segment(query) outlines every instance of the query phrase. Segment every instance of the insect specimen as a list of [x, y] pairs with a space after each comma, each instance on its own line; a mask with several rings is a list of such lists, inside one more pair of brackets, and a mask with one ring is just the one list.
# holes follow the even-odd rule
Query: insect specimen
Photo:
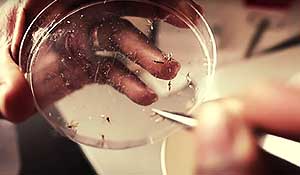
[[79, 122], [77, 122], [73, 120], [69, 123], [68, 123], [66, 127], [71, 130], [75, 132], [76, 133], [77, 133], [77, 129], [79, 125]]
[[165, 64], [163, 63], [165, 62], [161, 61], [154, 60], [155, 63], [160, 64]]
[[168, 86], [168, 90], [171, 91], [172, 87], [172, 83], [173, 82], [169, 81]]

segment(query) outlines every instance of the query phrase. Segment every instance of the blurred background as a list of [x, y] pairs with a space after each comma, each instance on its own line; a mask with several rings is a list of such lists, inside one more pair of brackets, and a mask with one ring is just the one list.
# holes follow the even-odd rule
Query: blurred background
[[[197, 0], [204, 8], [204, 14], [214, 33], [218, 48], [218, 64], [215, 82], [209, 99], [224, 97], [242, 90], [250, 86], [255, 86], [256, 81], [272, 80], [296, 84], [300, 83], [300, 76], [299, 72], [300, 62], [299, 56], [300, 52], [300, 1], [295, 0]], [[126, 173], [133, 174], [164, 174], [161, 159], [162, 148], [161, 143], [140, 148], [118, 152], [105, 151], [78, 145], [61, 136], [55, 131], [50, 126], [41, 116], [37, 114], [27, 121], [16, 126], [5, 121], [0, 121], [0, 175], [29, 174], [102, 174], [117, 175]], [[176, 167], [174, 171], [170, 170], [169, 175], [179, 174], [184, 175], [188, 173], [186, 169], [189, 165], [183, 163], [190, 160], [191, 143], [186, 133], [182, 132], [171, 137], [167, 143], [167, 155], [173, 155], [173, 162], [169, 162], [167, 166]], [[265, 140], [265, 148], [271, 152], [300, 166], [300, 156], [294, 150], [286, 150], [282, 143], [285, 141], [270, 137]], [[130, 164], [130, 160], [134, 161], [139, 160], [138, 166]], [[178, 157], [186, 156], [180, 161]], [[139, 172], [134, 171], [138, 168]]]

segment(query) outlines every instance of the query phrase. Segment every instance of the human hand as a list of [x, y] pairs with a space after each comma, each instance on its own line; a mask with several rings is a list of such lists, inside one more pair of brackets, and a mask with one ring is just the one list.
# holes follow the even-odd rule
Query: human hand
[[204, 174], [215, 175], [223, 174], [236, 175], [257, 175], [261, 174], [265, 175], [284, 174], [300, 174], [299, 168], [262, 150], [258, 145], [261, 136], [266, 133], [276, 135], [296, 141], [300, 142], [300, 99], [300, 90], [293, 87], [287, 87], [282, 85], [266, 84], [255, 88], [242, 95], [226, 99], [209, 102], [200, 107], [194, 111], [194, 115], [199, 117], [199, 125], [195, 131], [195, 137], [197, 149], [197, 167], [195, 174], [200, 175]]
[[[65, 96], [86, 84], [93, 83], [107, 83], [126, 95], [130, 99], [136, 103], [143, 105], [148, 105], [154, 102], [157, 98], [156, 94], [132, 73], [120, 62], [113, 62], [108, 58], [93, 64], [90, 63], [90, 57], [93, 57], [94, 49], [106, 48], [109, 51], [117, 51], [108, 49], [114, 44], [118, 45], [117, 49], [129, 58], [151, 73], [155, 77], [163, 79], [171, 79], [175, 77], [180, 67], [179, 63], [173, 59], [171, 60], [165, 60], [163, 52], [152, 44], [145, 35], [140, 32], [128, 21], [114, 17], [109, 17], [105, 16], [106, 21], [96, 22], [73, 31], [77, 36], [72, 38], [72, 34], [68, 33], [59, 41], [53, 46], [51, 52], [64, 53], [66, 58], [72, 57], [72, 60], [64, 59], [67, 63], [58, 63], [54, 56], [39, 64], [35, 70], [44, 69], [46, 73], [54, 72], [56, 78], [51, 78], [47, 80], [38, 77], [32, 81], [37, 81], [43, 87], [35, 94], [37, 98], [44, 98], [42, 106], [46, 106]], [[39, 2], [35, 0], [26, 0], [21, 3], [17, 2], [9, 1], [2, 8], [6, 11], [3, 15], [3, 19], [4, 27], [1, 28], [1, 34], [0, 81], [0, 114], [9, 120], [16, 122], [22, 121], [32, 114], [35, 110], [32, 95], [29, 86], [22, 73], [17, 65], [18, 61], [17, 57], [19, 50], [21, 38], [31, 22], [34, 18], [51, 0]], [[165, 18], [167, 22], [179, 27], [186, 27], [171, 15], [161, 13], [155, 9], [151, 9], [140, 11], [138, 9], [127, 9], [136, 11], [134, 15], [152, 18]], [[63, 2], [58, 1], [55, 8], [45, 21], [50, 20], [58, 13], [62, 14], [67, 13], [70, 9], [88, 2], [79, 0], [68, 0]], [[167, 1], [161, 1], [181, 10], [194, 21], [198, 20], [198, 15], [193, 13], [190, 4], [196, 4], [189, 0], [169, 0]], [[79, 80], [85, 80], [78, 83], [74, 80], [64, 88], [58, 89], [53, 88], [55, 84], [66, 83], [68, 76], [75, 73]], [[87, 35], [92, 34], [94, 41], [99, 40], [98, 33], [103, 33], [116, 39], [109, 42], [109, 37], [102, 39], [96, 44], [87, 39]], [[95, 72], [100, 67], [97, 78], [89, 78], [90, 72]], [[110, 23], [117, 24], [113, 35], [111, 35], [111, 31], [107, 29], [111, 27]], [[79, 64], [94, 65], [84, 69], [78, 69]], [[64, 64], [70, 66], [62, 72], [59, 68]], [[78, 25], [85, 22], [74, 19], [73, 22]], [[152, 61], [164, 61], [164, 64], [158, 64]], [[99, 29], [99, 25], [104, 25], [106, 29]], [[58, 96], [50, 96], [54, 90]], [[132, 55], [133, 50], [139, 50]], [[56, 77], [63, 74], [63, 78]], [[64, 27], [66, 32], [68, 27]], [[122, 37], [125, 33], [127, 37]], [[43, 44], [46, 48], [47, 43]], [[78, 57], [78, 51], [81, 53]]]

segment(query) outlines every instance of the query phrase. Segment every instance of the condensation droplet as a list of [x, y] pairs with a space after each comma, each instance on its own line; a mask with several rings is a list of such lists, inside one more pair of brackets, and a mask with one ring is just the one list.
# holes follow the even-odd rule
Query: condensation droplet
[[164, 22], [168, 21], [172, 16], [173, 15], [169, 14], [167, 15], [162, 19], [160, 19]]
[[100, 118], [106, 118], [106, 117], [103, 113], [102, 115], [101, 113]]
[[150, 118], [153, 118], [158, 115], [157, 113], [153, 112], [150, 114]]
[[165, 119], [161, 117], [159, 117], [153, 121], [156, 123], [159, 123], [163, 121]]
[[150, 19], [146, 19], [146, 20], [148, 24], [152, 24], [154, 22]]
[[30, 73], [26, 73], [28, 72], [24, 73], [24, 76], [27, 80], [30, 76]]
[[91, 64], [85, 64], [85, 69], [89, 69], [91, 66]]
[[142, 72], [140, 70], [136, 70], [133, 72], [137, 75], [138, 75]]
[[149, 142], [150, 144], [154, 144], [155, 142], [153, 138], [151, 137], [149, 137]]
[[150, 25], [150, 30], [154, 30], [154, 26], [152, 25]]
[[68, 86], [70, 86], [70, 82], [68, 81], [66, 81], [65, 85]]
[[47, 74], [46, 79], [48, 81], [53, 79], [54, 78], [51, 74]]
[[193, 107], [195, 103], [194, 104], [193, 100], [191, 100], [187, 102], [185, 106], [185, 107], [187, 110], [192, 108]]
[[88, 80], [89, 78], [90, 80], [94, 78], [96, 76], [88, 76]]
[[196, 102], [196, 98], [192, 98], [191, 102], [192, 101], [194, 104]]
[[182, 93], [184, 92], [180, 91], [175, 94], [178, 96], [182, 96], [184, 94]]
[[171, 51], [170, 53], [164, 54], [163, 55], [164, 59], [169, 60], [167, 61], [171, 61], [173, 58], [173, 54]]
[[65, 21], [69, 24], [71, 23], [69, 20]]

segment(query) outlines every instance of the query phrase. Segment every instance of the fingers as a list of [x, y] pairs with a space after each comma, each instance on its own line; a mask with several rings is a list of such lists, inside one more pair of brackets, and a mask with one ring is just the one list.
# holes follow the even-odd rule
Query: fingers
[[253, 88], [238, 96], [226, 99], [219, 101], [220, 104], [224, 106], [230, 111], [241, 118], [253, 129], [257, 129], [262, 131], [268, 133], [280, 136], [298, 141], [300, 140], [300, 96], [300, 89], [294, 87], [290, 87], [280, 84], [263, 84], [257, 85]]
[[[109, 84], [117, 90], [124, 94], [130, 99], [136, 103], [142, 105], [149, 105], [157, 100], [157, 95], [132, 73], [120, 62], [113, 58], [102, 58], [96, 63], [84, 62], [85, 58], [79, 60], [82, 62], [77, 62], [77, 59], [72, 59], [68, 60], [68, 56], [61, 56], [66, 58], [61, 61], [61, 57], [50, 51], [50, 52], [45, 49], [41, 54], [38, 54], [38, 58], [33, 67], [32, 68], [32, 79], [34, 88], [35, 96], [40, 108], [44, 108], [54, 103], [58, 100], [81, 88], [86, 85], [94, 83], [102, 84], [105, 83]], [[86, 65], [91, 65], [87, 67]]]
[[[156, 77], [162, 79], [169, 80], [174, 78], [177, 74], [180, 68], [180, 64], [170, 56], [169, 56], [153, 45], [147, 37], [132, 24], [129, 21], [111, 16], [106, 16], [100, 21], [96, 21], [91, 31], [92, 41], [85, 39], [93, 44], [93, 48], [91, 52], [95, 50], [104, 51], [102, 50], [114, 51], [118, 51], [123, 53], [128, 58], [135, 63], [139, 65], [145, 69], [150, 73]], [[74, 42], [77, 39], [73, 39], [73, 41], [75, 50], [83, 50], [81, 49], [77, 49], [76, 46], [83, 41]]]
[[[120, 50], [124, 53], [132, 60], [147, 70], [153, 75], [159, 78], [168, 80], [174, 78], [181, 66], [174, 60], [168, 57], [168, 59], [161, 51], [150, 44], [146, 36], [141, 33], [131, 24], [127, 24], [127, 28], [114, 33], [113, 38], [114, 38], [113, 42], [118, 45]], [[121, 89], [115, 85], [114, 86], [119, 90], [124, 93], [130, 98], [140, 104], [147, 105], [155, 101], [156, 97], [151, 91], [144, 86], [144, 90], [149, 91], [144, 96], [142, 95], [140, 99], [130, 90], [125, 88]], [[48, 1], [41, 5], [36, 5], [33, 0], [25, 1], [24, 9], [26, 13], [26, 22], [24, 22], [24, 17], [20, 18], [21, 23], [25, 23], [27, 26], [32, 19], [40, 10], [32, 10], [33, 7], [37, 7], [33, 9], [41, 9], [48, 4]], [[61, 7], [58, 2], [57, 8], [59, 10], [54, 10], [54, 12], [66, 11], [69, 7], [72, 3], [72, 5], [76, 2], [75, 7], [77, 3], [82, 1], [69, 1]], [[138, 89], [142, 87], [142, 83], [131, 83], [134, 82], [140, 82], [135, 78], [130, 77], [127, 84], [130, 88], [136, 85], [134, 89]], [[18, 35], [15, 40], [14, 49], [20, 41]], [[155, 14], [154, 10], [151, 8], [151, 14]], [[119, 70], [119, 73], [125, 73], [124, 70]], [[51, 19], [53, 15], [48, 15], [51, 17], [46, 17]], [[119, 79], [115, 79], [114, 81], [118, 82]], [[124, 37], [128, 33], [128, 38]], [[179, 6], [183, 8], [183, 4]], [[15, 54], [18, 51], [14, 51]], [[142, 90], [139, 91], [143, 92]]]
[[119, 26], [121, 28], [112, 35], [112, 42], [117, 45], [121, 52], [125, 54], [128, 58], [142, 67], [157, 78], [168, 80], [173, 79], [177, 74], [180, 68], [180, 64], [170, 56], [169, 57], [160, 50], [154, 46], [144, 34], [137, 29], [128, 21], [122, 20]]
[[134, 102], [138, 104], [146, 106], [151, 104], [157, 100], [157, 96], [155, 92], [144, 84], [136, 75], [132, 73], [121, 63], [117, 61], [111, 61], [111, 59], [104, 63], [105, 65], [101, 65], [103, 73], [101, 74], [106, 74], [106, 82], [125, 95]]
[[25, 13], [23, 8], [19, 8], [17, 13], [16, 16], [16, 21], [14, 27], [14, 28], [11, 47], [12, 58], [13, 58], [15, 62], [18, 62], [18, 60], [15, 60], [18, 58], [19, 46], [21, 42], [22, 37], [24, 33], [25, 17]]
[[[185, 22], [188, 20], [194, 24], [198, 25], [200, 18], [200, 14], [202, 14], [202, 9], [200, 5], [191, 0], [152, 0], [155, 4], [156, 5], [151, 4], [134, 2], [135, 1], [112, 3], [117, 7], [113, 9], [117, 10], [124, 11], [127, 16], [134, 16], [147, 18], [158, 19], [164, 20], [164, 21], [169, 23], [172, 25], [182, 28], [186, 28], [187, 26]], [[178, 11], [176, 15], [169, 11], [171, 9], [174, 10]], [[184, 22], [180, 19], [178, 17], [179, 13], [181, 18], [183, 17], [186, 21]], [[163, 8], [162, 8], [158, 6], [162, 6], [162, 5], [166, 6]], [[166, 7], [170, 8], [166, 11]]]
[[[32, 68], [35, 96], [38, 102], [39, 106], [43, 108], [66, 96], [74, 91], [79, 89], [85, 85], [93, 83], [98, 83], [100, 84], [107, 83], [125, 95], [137, 104], [144, 105], [149, 105], [157, 100], [157, 95], [132, 73], [121, 63], [115, 58], [106, 58], [102, 56], [96, 56], [93, 49], [97, 47], [90, 44], [97, 45], [99, 50], [104, 50], [105, 43], [109, 41], [108, 37], [110, 36], [111, 29], [102, 31], [101, 36], [108, 34], [103, 40], [99, 41], [101, 46], [90, 41], [89, 35], [87, 30], [88, 26], [86, 26], [79, 30], [78, 28], [73, 28], [71, 24], [66, 23], [62, 30], [56, 30], [61, 31], [54, 34], [59, 36], [61, 35], [64, 37], [57, 38], [55, 43], [49, 42], [51, 43], [46, 42], [41, 47], [34, 65]], [[72, 21], [75, 26], [82, 26], [84, 20], [78, 21], [72, 17]], [[68, 32], [62, 34], [63, 30]]]
[[242, 120], [229, 111], [219, 102], [212, 102], [204, 105], [195, 111], [194, 110], [194, 115], [199, 117], [199, 125], [195, 131], [197, 150], [197, 168], [195, 174], [199, 175], [208, 174], [222, 174], [243, 175], [262, 174], [263, 170], [260, 166], [258, 148], [256, 144], [255, 138], [249, 129]]
[[[203, 10], [201, 6], [196, 3], [192, 0], [154, 0], [154, 1], [162, 3], [170, 7], [175, 9], [184, 15], [185, 19], [186, 19], [190, 20], [193, 24], [197, 25], [199, 24], [200, 16], [203, 12]], [[171, 14], [162, 10], [160, 10], [159, 13], [160, 18], [173, 25], [182, 28], [184, 28], [189, 27], [183, 21], [173, 14]]]
[[253, 128], [257, 128], [266, 132], [280, 136], [292, 139], [299, 141], [300, 139], [300, 91], [299, 89], [278, 84], [266, 84], [262, 85], [258, 85], [253, 89], [241, 96], [236, 98], [236, 102], [241, 108], [240, 114]]
[[[141, 3], [137, 3], [133, 1], [134, 2], [114, 2], [112, 7], [116, 10], [124, 10], [128, 13], [134, 16], [154, 18], [159, 17], [163, 19], [169, 14], [165, 12], [160, 12], [157, 15], [157, 9], [155, 6], [145, 5]], [[174, 8], [180, 11], [192, 20], [197, 19], [198, 14], [194, 12], [196, 10], [200, 13], [202, 13], [202, 7], [196, 3], [192, 0], [150, 0], [154, 2], [163, 4], [171, 8]], [[36, 0], [23, 0], [25, 10], [29, 20], [32, 21], [35, 16], [44, 8], [53, 1], [51, 0], [45, 0], [42, 2], [36, 3]], [[66, 0], [62, 2], [58, 2], [55, 4], [63, 5], [67, 10], [71, 7], [75, 8], [89, 3], [98, 2], [94, 0], [85, 1], [83, 0]], [[167, 21], [174, 25], [179, 19], [174, 19], [177, 21], [171, 21], [173, 20]]]
[[[147, 70], [152, 74], [157, 77], [163, 79], [171, 79], [175, 77], [179, 69], [179, 65], [176, 61], [172, 60], [167, 62], [164, 55], [159, 49], [155, 48], [150, 44], [140, 43], [145, 42], [149, 42], [146, 37], [141, 34], [134, 34], [132, 30], [120, 32], [114, 36], [119, 40], [115, 42], [121, 41], [119, 44], [127, 44], [131, 47], [122, 46], [124, 47], [119, 48], [127, 54], [128, 54], [131, 59], [135, 61], [135, 52], [136, 48], [139, 52], [136, 52], [140, 58], [137, 63]], [[193, 8], [201, 8], [192, 1], [178, 0], [176, 1], [168, 1], [169, 5], [180, 10], [187, 16], [192, 17], [192, 22], [194, 19], [198, 19], [198, 15], [193, 11]], [[42, 4], [37, 5], [34, 0], [25, 0], [24, 8], [26, 12], [26, 23], [28, 26], [28, 21], [31, 21], [36, 14], [50, 2], [46, 1]], [[139, 6], [136, 7], [135, 10], [129, 8], [124, 5], [121, 7], [125, 7], [126, 11], [130, 11], [133, 16], [144, 16], [149, 17], [156, 18], [157, 13], [157, 9], [150, 7], [138, 8]], [[83, 3], [83, 1], [77, 0], [70, 0], [63, 4], [63, 5], [59, 2], [53, 5], [59, 7], [53, 11], [56, 13], [63, 11], [67, 11], [71, 7], [75, 7]], [[164, 13], [157, 15], [164, 19], [169, 22], [174, 24], [180, 26], [180, 22], [176, 22], [177, 17]], [[128, 33], [131, 38], [127, 39], [124, 36], [120, 39], [119, 35]], [[115, 5], [107, 6], [113, 9], [119, 9], [115, 7], [119, 4], [117, 2]], [[49, 14], [47, 18], [54, 18], [54, 15]], [[146, 49], [146, 54], [142, 53], [141, 49]], [[131, 44], [135, 41], [139, 41], [139, 44]], [[145, 59], [150, 56], [153, 59]], [[166, 62], [166, 64], [161, 64], [161, 62]], [[142, 12], [138, 9], [144, 9]], [[137, 45], [139, 47], [133, 47]], [[132, 26], [131, 29], [134, 29]], [[134, 53], [133, 55], [130, 53]], [[158, 2], [162, 3], [161, 1]]]
[[[159, 53], [162, 58], [162, 54], [161, 51], [154, 47], [142, 50], [138, 51], [132, 50], [124, 50], [120, 49], [125, 43], [129, 48], [135, 49], [134, 46], [141, 46], [150, 45], [146, 43], [147, 37], [142, 35], [144, 37], [140, 42], [136, 42], [129, 40], [131, 42], [123, 42], [122, 37], [124, 38], [125, 33], [121, 33], [125, 30], [129, 30], [134, 36], [138, 36], [141, 32], [136, 29], [130, 22], [113, 17], [103, 19], [101, 27], [94, 27], [95, 29], [91, 31], [93, 42], [88, 37], [88, 32], [82, 28], [81, 32], [76, 29], [74, 31], [74, 37], [67, 37], [66, 44], [61, 48], [66, 48], [71, 55], [73, 59], [81, 62], [85, 60], [94, 62], [96, 56], [94, 52], [96, 50], [113, 50], [116, 45], [118, 46], [121, 51], [127, 55], [126, 53], [131, 52], [131, 53], [135, 52], [137, 58], [134, 58], [136, 62], [144, 67], [151, 72], [151, 73], [160, 77], [171, 78], [177, 74], [179, 64], [175, 61], [170, 61], [164, 60], [167, 62], [163, 66], [154, 64], [148, 65], [143, 62], [139, 62], [139, 60], [145, 60], [147, 61], [152, 58], [151, 55], [148, 57], [141, 57], [142, 54], [155, 51]], [[93, 65], [92, 72], [99, 72], [98, 78], [100, 83], [107, 83], [125, 95], [134, 102], [141, 105], [149, 105], [157, 100], [157, 95], [140, 80], [136, 75], [132, 73], [120, 62], [115, 58], [105, 58], [101, 57], [98, 61], [97, 65]], [[115, 29], [115, 33], [111, 33], [112, 28]], [[129, 56], [128, 57], [133, 60], [133, 57]], [[80, 66], [85, 64], [79, 63]], [[116, 38], [118, 34], [120, 38]], [[100, 72], [96, 70], [100, 68]], [[79, 55], [84, 57], [77, 56]]]
[[[13, 53], [17, 50], [14, 45], [20, 45], [20, 35], [24, 34], [24, 29], [26, 29], [37, 15], [46, 7], [50, 4], [52, 4], [51, 7], [46, 10], [47, 15], [42, 16], [43, 20], [40, 20], [42, 27], [44, 22], [50, 22], [53, 20], [61, 17], [68, 12], [74, 9], [89, 3], [96, 2], [92, 0], [88, 1], [78, 0], [67, 0], [63, 2], [57, 1], [45, 0], [41, 2], [37, 2], [36, 0], [23, 0], [19, 5], [15, 5], [17, 10], [17, 6], [20, 9], [18, 14], [16, 13], [10, 17], [14, 23], [16, 20], [16, 15], [20, 16], [17, 18], [16, 30], [23, 31], [21, 32], [15, 33], [15, 43], [13, 46]], [[148, 5], [143, 4], [134, 2], [115, 2], [113, 3], [109, 3], [106, 8], [107, 8], [108, 12], [125, 11], [122, 13], [127, 13], [127, 16], [134, 16], [157, 19], [158, 18], [163, 19], [167, 22], [176, 26], [181, 27], [188, 27], [175, 16], [157, 8], [156, 6]], [[169, 0], [165, 1], [161, 0], [152, 0], [152, 1], [161, 3], [166, 5], [171, 8], [175, 8], [186, 16], [190, 20], [196, 25], [199, 18], [199, 14], [202, 13], [202, 8], [192, 0]]]
[[29, 86], [23, 75], [20, 71], [18, 67], [13, 61], [8, 50], [9, 49], [1, 49], [0, 64], [0, 112], [3, 116], [5, 118], [13, 122], [20, 122], [24, 120], [34, 113], [34, 107], [33, 100]]
[[299, 126], [299, 116], [300, 114], [299, 103], [300, 90], [294, 87], [289, 87], [278, 84], [265, 84], [263, 85], [257, 85], [255, 89], [248, 91], [243, 95], [235, 97], [207, 103], [200, 107], [194, 112], [195, 116], [199, 116], [199, 125], [196, 130], [196, 139], [198, 142], [198, 165], [197, 174], [212, 173], [216, 173], [216, 171], [229, 172], [233, 174], [272, 174], [276, 173], [283, 174], [295, 174], [299, 173], [299, 168], [295, 167], [290, 164], [271, 155], [257, 148], [255, 138], [254, 129], [259, 129], [265, 132], [300, 141], [299, 136], [300, 131]]

